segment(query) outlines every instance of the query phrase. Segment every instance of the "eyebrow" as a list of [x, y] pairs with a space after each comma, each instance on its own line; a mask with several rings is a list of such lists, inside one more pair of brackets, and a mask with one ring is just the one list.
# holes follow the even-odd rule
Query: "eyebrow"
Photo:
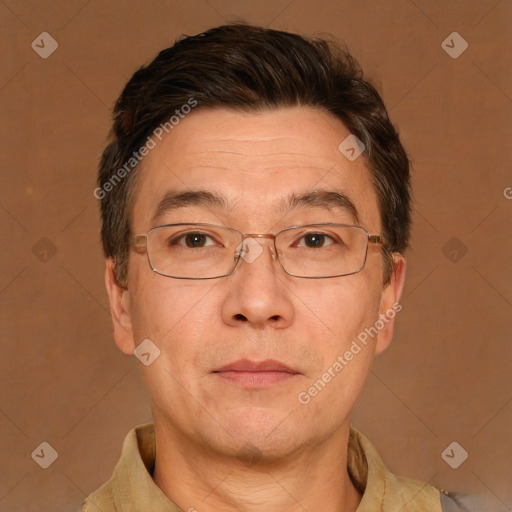
[[205, 190], [190, 190], [188, 191], [171, 191], [167, 192], [156, 207], [152, 220], [155, 221], [165, 214], [178, 209], [193, 206], [202, 206], [211, 207], [215, 209], [228, 209], [228, 201], [224, 196]]
[[[277, 211], [283, 213], [295, 209], [306, 206], [324, 208], [329, 210], [336, 208], [344, 210], [350, 214], [356, 224], [359, 224], [359, 216], [356, 206], [350, 198], [340, 191], [328, 190], [323, 190], [319, 189], [305, 192], [300, 194], [294, 193], [282, 199], [278, 204]], [[228, 210], [230, 205], [228, 199], [223, 195], [206, 190], [198, 189], [197, 190], [177, 191], [171, 191], [167, 192], [158, 204], [153, 215], [153, 223], [165, 214], [183, 208], [195, 206], [209, 207], [216, 210]]]
[[314, 190], [299, 194], [293, 193], [281, 202], [280, 211], [286, 211], [291, 210], [296, 208], [308, 206], [324, 208], [329, 210], [333, 208], [343, 209], [348, 212], [356, 223], [359, 223], [359, 217], [357, 209], [352, 200], [346, 195], [340, 191], [326, 190]]

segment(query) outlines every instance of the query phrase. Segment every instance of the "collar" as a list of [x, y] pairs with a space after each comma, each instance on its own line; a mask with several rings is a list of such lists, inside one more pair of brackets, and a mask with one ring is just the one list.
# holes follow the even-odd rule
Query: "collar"
[[[96, 510], [93, 505], [98, 506], [106, 512], [114, 511], [131, 512], [147, 511], [172, 512], [181, 512], [180, 508], [170, 500], [154, 482], [152, 478], [156, 452], [156, 444], [153, 424], [149, 423], [135, 428], [125, 438], [121, 457], [110, 480], [94, 493], [88, 497], [83, 510]], [[396, 476], [389, 472], [373, 446], [363, 434], [351, 426], [347, 454], [347, 465], [349, 474], [354, 484], [363, 496], [362, 500], [356, 512], [395, 512], [399, 510], [403, 512], [441, 512], [440, 497], [439, 491], [428, 484]]]

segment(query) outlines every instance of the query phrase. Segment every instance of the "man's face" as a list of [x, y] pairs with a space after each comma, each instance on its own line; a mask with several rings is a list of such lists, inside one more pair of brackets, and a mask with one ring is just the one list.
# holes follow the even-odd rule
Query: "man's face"
[[[265, 455], [283, 457], [300, 447], [319, 443], [348, 425], [348, 416], [364, 383], [376, 349], [383, 349], [392, 335], [392, 321], [348, 361], [318, 392], [306, 403], [305, 393], [344, 355], [358, 335], [377, 321], [399, 297], [400, 285], [383, 286], [381, 246], [370, 243], [364, 270], [351, 276], [317, 279], [290, 277], [272, 256], [270, 239], [255, 239], [265, 250], [252, 262], [241, 259], [231, 276], [207, 280], [174, 279], [153, 273], [144, 254], [130, 253], [127, 292], [120, 292], [125, 310], [123, 328], [116, 328], [116, 342], [128, 354], [145, 339], [149, 339], [162, 351], [159, 357], [143, 370], [151, 397], [155, 423], [209, 453], [232, 455], [249, 442]], [[353, 212], [344, 207], [302, 204], [291, 209], [282, 209], [288, 197], [318, 191], [335, 191], [349, 198], [357, 210], [359, 222], [371, 235], [382, 232], [376, 197], [363, 156], [350, 162], [337, 147], [350, 134], [341, 122], [327, 113], [300, 107], [261, 113], [243, 113], [225, 109], [200, 110], [188, 116], [144, 158], [133, 209], [132, 226], [133, 234], [147, 233], [152, 226], [176, 223], [208, 223], [232, 227], [244, 233], [274, 233], [291, 226], [325, 222], [356, 224]], [[269, 384], [232, 380], [217, 369], [242, 359], [259, 362], [269, 359], [281, 362], [296, 372]], [[198, 203], [163, 212], [155, 219], [155, 212], [166, 193], [205, 190], [225, 197], [227, 207]]]

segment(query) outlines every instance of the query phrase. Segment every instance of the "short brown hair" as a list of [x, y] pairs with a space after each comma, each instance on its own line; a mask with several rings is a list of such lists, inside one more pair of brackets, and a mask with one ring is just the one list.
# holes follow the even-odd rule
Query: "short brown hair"
[[101, 235], [105, 256], [114, 258], [117, 283], [126, 284], [129, 249], [131, 208], [137, 165], [125, 172], [120, 171], [145, 142], [154, 130], [193, 98], [196, 109], [222, 107], [246, 111], [298, 106], [316, 107], [335, 115], [364, 145], [368, 169], [377, 194], [386, 245], [384, 252], [384, 281], [389, 281], [391, 267], [390, 252], [405, 252], [410, 234], [410, 186], [409, 161], [378, 92], [364, 77], [359, 65], [349, 53], [333, 42], [320, 39], [309, 39], [295, 34], [243, 24], [232, 24], [213, 28], [203, 33], [178, 39], [174, 45], [160, 52], [152, 62], [135, 73], [125, 87], [115, 106], [111, 139], [102, 156], [98, 181], [101, 203], [102, 225]]

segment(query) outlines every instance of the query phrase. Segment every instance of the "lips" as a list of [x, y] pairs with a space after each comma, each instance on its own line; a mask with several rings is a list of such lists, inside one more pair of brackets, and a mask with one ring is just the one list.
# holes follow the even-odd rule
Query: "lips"
[[246, 389], [266, 389], [271, 388], [276, 385], [285, 383], [295, 379], [300, 375], [299, 372], [280, 362], [275, 360], [266, 360], [259, 362], [252, 361], [247, 359], [242, 359], [224, 366], [213, 372], [221, 381]]
[[269, 359], [259, 362], [252, 361], [247, 359], [242, 359], [226, 365], [214, 371], [214, 373], [227, 372], [244, 372], [248, 373], [269, 372], [281, 372], [293, 374], [298, 374], [299, 372], [278, 361]]

